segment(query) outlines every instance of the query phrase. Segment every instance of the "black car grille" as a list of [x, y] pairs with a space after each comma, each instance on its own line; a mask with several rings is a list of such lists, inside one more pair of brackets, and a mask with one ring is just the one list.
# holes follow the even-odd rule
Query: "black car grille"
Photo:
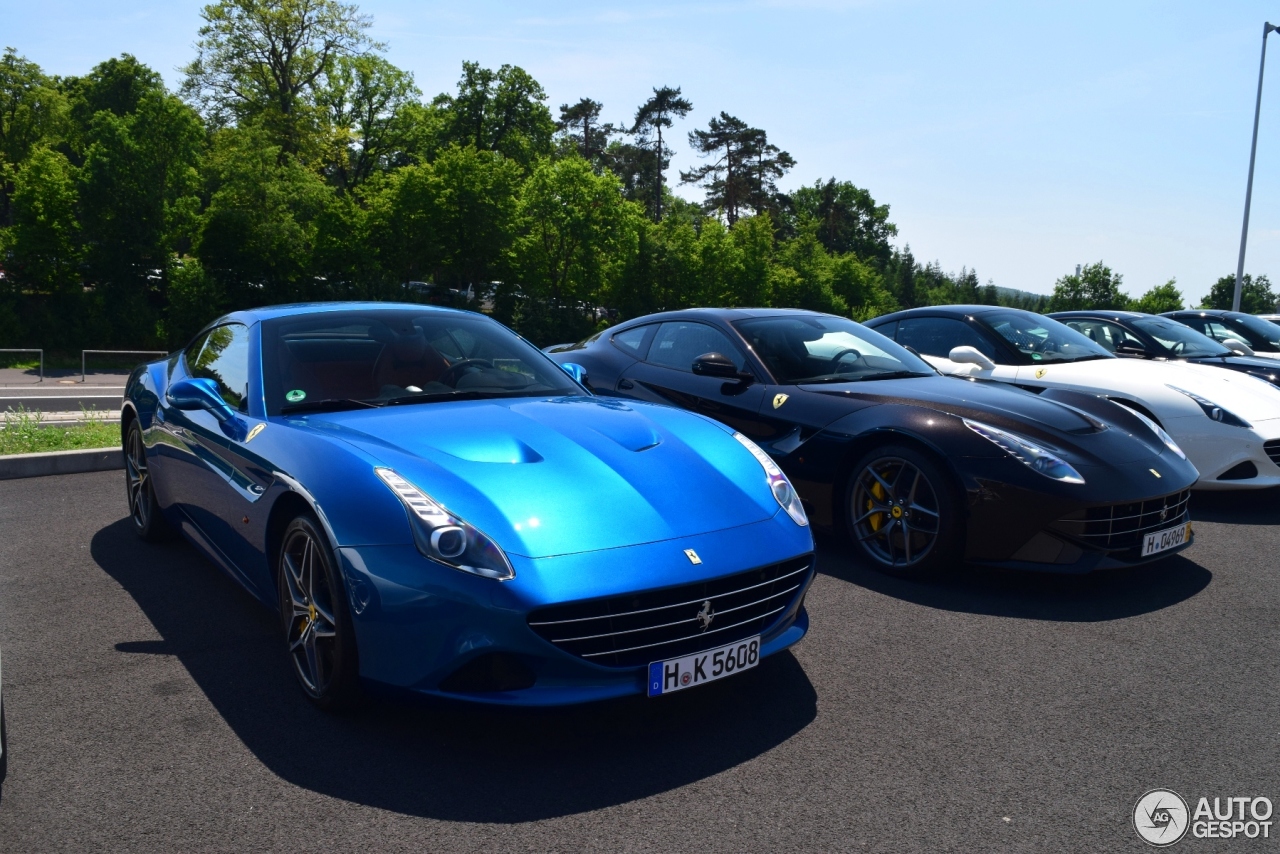
[[[657, 590], [541, 608], [529, 614], [528, 623], [536, 634], [565, 651], [600, 665], [619, 667], [633, 667], [701, 651], [763, 633], [791, 608], [809, 580], [813, 563], [811, 555], [716, 579]], [[703, 626], [698, 613], [714, 613], [709, 625]]]
[[1190, 489], [1140, 502], [1123, 503], [1089, 508], [1075, 512], [1060, 520], [1054, 527], [1091, 548], [1107, 551], [1123, 551], [1140, 546], [1147, 534], [1174, 526], [1186, 519]]
[[1264, 441], [1264, 450], [1273, 463], [1280, 466], [1280, 439]]

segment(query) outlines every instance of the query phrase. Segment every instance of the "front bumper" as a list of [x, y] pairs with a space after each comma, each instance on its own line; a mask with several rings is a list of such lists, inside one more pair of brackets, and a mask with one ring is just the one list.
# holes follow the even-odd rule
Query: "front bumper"
[[[363, 680], [421, 695], [444, 696], [494, 704], [545, 706], [571, 704], [645, 693], [647, 666], [606, 667], [574, 655], [543, 639], [528, 624], [529, 613], [546, 607], [679, 586], [722, 577], [812, 554], [812, 536], [781, 512], [772, 519], [726, 531], [632, 547], [538, 559], [510, 555], [517, 577], [502, 583], [444, 567], [424, 558], [412, 545], [345, 547], [338, 550], [347, 585]], [[802, 639], [809, 622], [802, 602], [814, 572], [813, 562], [788, 607], [761, 631], [761, 656], [773, 655]], [[474, 679], [458, 679], [458, 674], [486, 670], [489, 661], [528, 675], [531, 685], [506, 689], [500, 680], [478, 689]], [[703, 562], [695, 566], [684, 553], [693, 549]], [[708, 649], [726, 642], [708, 639]]]
[[1201, 416], [1170, 419], [1166, 427], [1202, 475], [1194, 488], [1209, 491], [1260, 489], [1280, 486], [1280, 469], [1267, 452], [1267, 445], [1280, 440], [1280, 418], [1253, 422], [1250, 429], [1220, 423]]

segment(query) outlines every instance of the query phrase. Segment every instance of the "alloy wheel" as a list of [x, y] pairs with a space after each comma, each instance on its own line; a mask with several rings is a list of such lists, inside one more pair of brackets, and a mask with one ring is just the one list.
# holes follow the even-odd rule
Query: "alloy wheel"
[[918, 564], [928, 556], [938, 540], [941, 518], [938, 497], [928, 477], [913, 462], [897, 457], [887, 456], [871, 461], [858, 475], [853, 492], [850, 510], [854, 536], [871, 557], [896, 570], [908, 569]]
[[314, 698], [322, 697], [336, 675], [337, 633], [332, 591], [320, 545], [307, 530], [296, 529], [291, 532], [283, 548], [282, 573], [289, 602], [282, 603], [287, 614], [286, 633], [289, 654], [304, 689]]
[[139, 530], [146, 530], [152, 514], [150, 476], [140, 429], [136, 424], [129, 429], [125, 452], [125, 465], [129, 504], [132, 519]]

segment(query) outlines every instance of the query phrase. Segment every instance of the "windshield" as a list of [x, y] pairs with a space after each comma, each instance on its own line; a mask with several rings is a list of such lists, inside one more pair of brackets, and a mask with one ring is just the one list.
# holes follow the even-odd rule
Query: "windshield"
[[262, 348], [267, 412], [271, 415], [454, 399], [581, 394], [582, 390], [559, 367], [502, 325], [481, 316], [416, 308], [320, 313], [274, 319], [263, 323]]
[[979, 318], [1032, 362], [1063, 362], [1102, 358], [1114, 358], [1105, 348], [1058, 321], [1029, 312], [1010, 310], [982, 314]]
[[936, 373], [928, 364], [891, 340], [848, 319], [829, 316], [782, 316], [738, 321], [733, 324], [769, 368], [779, 383], [849, 382], [903, 376], [928, 376]]
[[1224, 356], [1232, 355], [1232, 351], [1205, 335], [1180, 323], [1161, 318], [1144, 318], [1132, 320], [1134, 326], [1154, 339], [1174, 356], [1180, 358]]
[[[1251, 315], [1232, 315], [1229, 320], [1242, 327], [1254, 336], [1254, 340], [1246, 342], [1256, 349], [1271, 350], [1280, 349], [1280, 325], [1262, 319]], [[1270, 345], [1270, 347], [1261, 346], [1263, 342]]]

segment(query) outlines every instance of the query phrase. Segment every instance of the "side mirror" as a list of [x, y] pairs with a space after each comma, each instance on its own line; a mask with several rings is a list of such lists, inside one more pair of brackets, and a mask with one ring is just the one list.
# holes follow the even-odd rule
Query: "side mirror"
[[1227, 348], [1240, 355], [1247, 356], [1251, 356], [1256, 355], [1254, 351], [1240, 340], [1233, 338], [1227, 338], [1221, 342]]
[[225, 422], [234, 416], [234, 411], [222, 398], [213, 380], [202, 378], [180, 380], [172, 384], [166, 392], [166, 398], [169, 404], [180, 410], [188, 411], [202, 409], [210, 412], [220, 422]]
[[587, 370], [582, 366], [576, 363], [562, 363], [561, 368], [576, 381], [581, 384], [586, 385], [588, 378]]
[[732, 379], [738, 378], [739, 373], [736, 364], [726, 356], [717, 352], [710, 352], [700, 356], [692, 363], [692, 372], [696, 375]]
[[965, 345], [952, 348], [947, 356], [950, 361], [962, 364], [974, 364], [985, 370], [992, 370], [997, 366], [991, 359], [974, 347]]
[[1126, 341], [1118, 344], [1115, 351], [1116, 355], [1120, 355], [1146, 357], [1148, 354], [1145, 348], [1140, 345]]

